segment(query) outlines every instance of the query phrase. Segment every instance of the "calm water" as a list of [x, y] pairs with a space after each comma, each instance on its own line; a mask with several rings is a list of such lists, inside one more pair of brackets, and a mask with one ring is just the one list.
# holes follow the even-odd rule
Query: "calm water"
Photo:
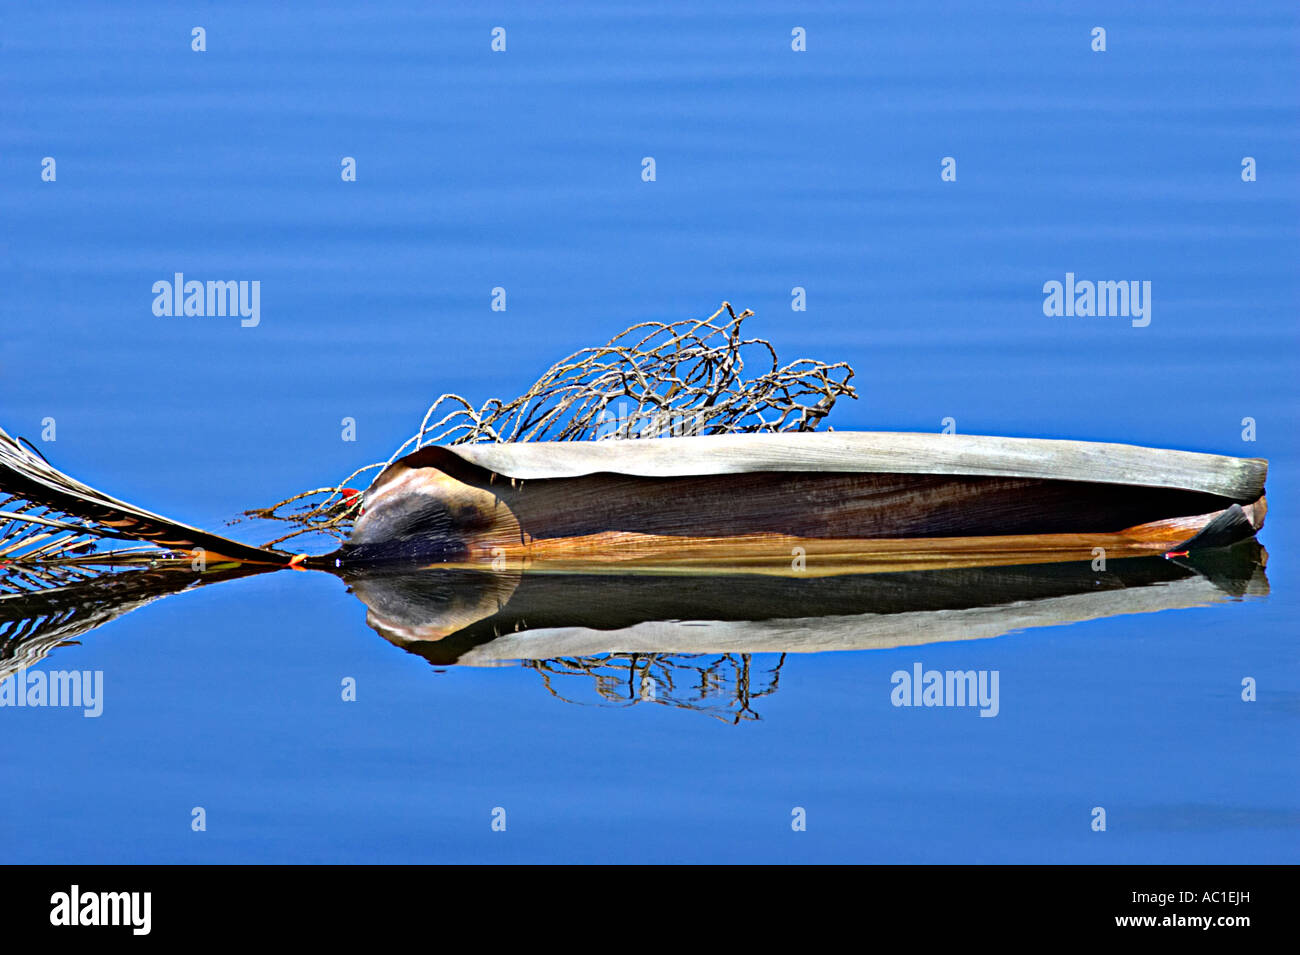
[[[657, 704], [609, 707], [561, 703], [527, 667], [436, 667], [381, 640], [337, 579], [289, 572], [215, 586], [147, 606], [53, 653], [41, 667], [104, 671], [104, 711], [0, 709], [0, 785], [10, 807], [0, 824], [3, 862], [224, 861], [1297, 861], [1300, 670], [1296, 661], [1296, 304], [1300, 291], [1300, 83], [1295, 5], [1133, 4], [874, 5], [676, 4], [622, 13], [576, 4], [544, 19], [531, 4], [402, 6], [385, 2], [268, 9], [258, 4], [7, 7], [0, 22], [0, 266], [6, 297], [0, 345], [0, 426], [35, 439], [52, 416], [58, 440], [41, 448], [61, 468], [120, 497], [207, 526], [388, 456], [439, 393], [514, 396], [554, 359], [642, 320], [704, 317], [724, 298], [758, 312], [752, 323], [788, 356], [851, 361], [862, 400], [837, 408], [835, 427], [935, 431], [951, 416], [960, 432], [1110, 440], [1269, 458], [1268, 598], [901, 649], [788, 655], [778, 685], [740, 725]], [[918, 661], [927, 668], [999, 670], [1001, 711], [894, 708], [889, 675]], [[1152, 320], [1044, 317], [1042, 287], [1066, 275], [1152, 282]], [[155, 317], [151, 285], [173, 275], [261, 282], [261, 320]], [[495, 25], [507, 28], [507, 53], [489, 51]], [[1090, 831], [1092, 807], [1107, 808], [1107, 832]], [[790, 50], [792, 27], [807, 28], [807, 52]], [[956, 158], [957, 182], [940, 181], [941, 158]], [[342, 157], [356, 158], [357, 182], [340, 181]], [[1095, 25], [1107, 28], [1107, 52], [1089, 49]], [[1258, 701], [1240, 701], [1242, 678], [1257, 680]], [[190, 50], [192, 27], [206, 28], [206, 53]], [[791, 311], [792, 287], [806, 288], [807, 312]], [[807, 832], [791, 831], [792, 807], [807, 810]], [[356, 418], [356, 442], [339, 440], [343, 417]], [[190, 830], [194, 806], [207, 810], [207, 832]], [[1256, 158], [1258, 181], [1241, 181], [1244, 156]], [[493, 807], [507, 810], [507, 832], [491, 831]], [[1256, 419], [1258, 441], [1242, 442], [1242, 418]], [[495, 286], [507, 289], [507, 311], [489, 308]], [[357, 681], [357, 702], [339, 700], [345, 677]], [[57, 181], [40, 180], [45, 156], [56, 159]]]

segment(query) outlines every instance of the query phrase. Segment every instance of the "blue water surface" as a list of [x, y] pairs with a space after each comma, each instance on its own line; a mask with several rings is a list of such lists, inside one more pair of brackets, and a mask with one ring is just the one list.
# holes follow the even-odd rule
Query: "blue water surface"
[[[53, 653], [40, 668], [103, 670], [106, 700], [98, 720], [71, 709], [0, 709], [0, 860], [5, 862], [556, 861], [1297, 862], [1300, 669], [1297, 665], [1297, 302], [1300, 298], [1300, 25], [1294, 3], [934, 3], [360, 4], [8, 4], [0, 16], [0, 426], [37, 440], [50, 417], [58, 439], [39, 446], [59, 467], [122, 498], [206, 526], [387, 457], [441, 392], [513, 397], [555, 359], [640, 321], [705, 317], [729, 299], [787, 356], [850, 361], [861, 399], [836, 407], [835, 427], [974, 433], [1119, 441], [1270, 459], [1269, 597], [905, 649], [789, 655], [775, 691], [740, 725], [669, 706], [566, 705], [527, 667], [435, 668], [374, 635], [359, 603], [328, 575], [282, 573], [215, 586], [146, 606]], [[1001, 712], [892, 706], [890, 674], [913, 666], [1000, 671]], [[261, 320], [154, 316], [152, 285], [174, 275], [261, 282]], [[1066, 276], [1152, 282], [1152, 320], [1044, 316], [1042, 285]], [[490, 50], [495, 26], [506, 28], [506, 52]], [[1092, 831], [1093, 807], [1106, 808], [1107, 831]], [[1257, 701], [1240, 700], [1243, 678], [1257, 681]], [[356, 703], [339, 698], [345, 677], [357, 681]], [[957, 181], [941, 180], [943, 157], [956, 159]], [[791, 310], [793, 288], [806, 289], [807, 311]], [[341, 179], [343, 157], [356, 159], [356, 182]], [[356, 441], [341, 441], [343, 418], [356, 419]], [[791, 50], [793, 28], [805, 28], [807, 51]]]

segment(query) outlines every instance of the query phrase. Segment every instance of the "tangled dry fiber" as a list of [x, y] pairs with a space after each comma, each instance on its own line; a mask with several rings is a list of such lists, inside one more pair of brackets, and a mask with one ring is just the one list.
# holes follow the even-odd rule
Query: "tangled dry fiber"
[[387, 459], [356, 470], [334, 486], [302, 492], [270, 507], [247, 512], [248, 516], [291, 523], [295, 529], [267, 543], [268, 548], [304, 534], [323, 533], [340, 539], [348, 534], [361, 497], [349, 484], [368, 473], [367, 483], [392, 461], [425, 445], [487, 442], [643, 439], [667, 436], [816, 430], [841, 396], [855, 397], [852, 368], [845, 362], [830, 364], [804, 358], [782, 365], [770, 341], [745, 336], [741, 327], [752, 311], [737, 313], [726, 302], [708, 319], [672, 323], [648, 322], [632, 326], [602, 346], [584, 349], [553, 365], [529, 390], [510, 401], [493, 398], [477, 408], [460, 395], [444, 394], [428, 409], [418, 431]]

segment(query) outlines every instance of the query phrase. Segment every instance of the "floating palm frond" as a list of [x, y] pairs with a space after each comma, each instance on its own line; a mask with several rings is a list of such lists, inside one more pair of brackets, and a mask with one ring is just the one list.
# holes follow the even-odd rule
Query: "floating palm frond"
[[[707, 319], [672, 323], [652, 322], [635, 325], [602, 346], [584, 349], [555, 364], [527, 392], [511, 401], [492, 399], [477, 408], [458, 395], [442, 395], [428, 410], [417, 432], [386, 461], [360, 468], [335, 486], [307, 491], [248, 515], [293, 523], [295, 530], [258, 549], [150, 512], [98, 491], [53, 467], [35, 447], [0, 430], [0, 586], [0, 593], [62, 585], [97, 568], [185, 557], [201, 550], [206, 556], [282, 566], [293, 557], [274, 546], [299, 535], [317, 532], [343, 539], [360, 504], [360, 491], [346, 487], [359, 476], [375, 472], [413, 449], [432, 444], [645, 438], [665, 435], [814, 430], [841, 396], [855, 397], [850, 366], [802, 360], [782, 366], [771, 343], [742, 335], [742, 323], [752, 312], [737, 313], [726, 303]], [[130, 542], [135, 546], [104, 551], [106, 541]]]
[[[0, 568], [6, 571], [0, 582], [0, 589], [27, 589], [20, 581], [27, 581], [34, 587], [67, 582], [68, 575], [77, 573], [73, 565], [129, 564], [184, 552], [187, 560], [193, 551], [203, 551], [204, 559], [224, 557], [265, 564], [286, 564], [291, 556], [242, 544], [142, 509], [98, 491], [55, 468], [33, 446], [0, 430]], [[96, 551], [101, 541], [132, 541], [145, 546], [104, 554]]]
[[650, 322], [634, 325], [601, 346], [583, 349], [554, 364], [530, 389], [511, 401], [494, 398], [477, 408], [460, 395], [444, 394], [428, 409], [417, 432], [386, 460], [357, 469], [335, 486], [302, 492], [267, 508], [246, 512], [251, 517], [290, 522], [296, 529], [266, 545], [272, 546], [303, 534], [323, 533], [339, 539], [346, 537], [361, 501], [358, 491], [347, 486], [364, 475], [372, 477], [401, 456], [428, 444], [450, 445], [487, 442], [572, 441], [816, 430], [841, 396], [856, 398], [852, 368], [845, 362], [830, 364], [806, 358], [782, 365], [770, 341], [744, 336], [741, 327], [752, 311], [735, 312], [726, 301], [710, 318], [670, 323]]

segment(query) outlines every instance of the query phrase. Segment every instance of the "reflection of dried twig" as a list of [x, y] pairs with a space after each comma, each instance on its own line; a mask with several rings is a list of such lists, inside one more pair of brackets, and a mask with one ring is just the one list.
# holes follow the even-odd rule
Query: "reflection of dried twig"
[[[589, 678], [591, 687], [599, 698], [594, 705], [626, 707], [642, 703], [654, 703], [703, 713], [721, 721], [733, 724], [761, 718], [751, 705], [752, 700], [776, 693], [785, 654], [769, 669], [753, 671], [751, 653], [710, 656], [691, 654], [623, 654], [522, 661], [524, 666], [540, 674], [547, 690], [558, 699], [581, 705], [588, 704], [560, 692], [553, 681], [554, 677], [581, 676]], [[755, 676], [765, 679], [765, 686], [756, 692], [750, 683]]]
[[290, 522], [297, 528], [267, 547], [306, 533], [324, 533], [339, 539], [347, 535], [360, 499], [347, 485], [359, 476], [379, 469], [422, 445], [487, 442], [599, 440], [609, 438], [647, 438], [671, 435], [814, 430], [841, 396], [855, 397], [850, 366], [803, 359], [781, 366], [774, 347], [764, 339], [743, 337], [742, 324], [752, 311], [737, 313], [725, 302], [710, 318], [673, 323], [649, 322], [633, 326], [602, 346], [584, 349], [555, 364], [525, 393], [509, 402], [493, 398], [477, 409], [460, 395], [444, 394], [427, 410], [419, 430], [386, 461], [356, 470], [336, 486], [303, 492], [267, 508], [247, 512], [249, 516]]

